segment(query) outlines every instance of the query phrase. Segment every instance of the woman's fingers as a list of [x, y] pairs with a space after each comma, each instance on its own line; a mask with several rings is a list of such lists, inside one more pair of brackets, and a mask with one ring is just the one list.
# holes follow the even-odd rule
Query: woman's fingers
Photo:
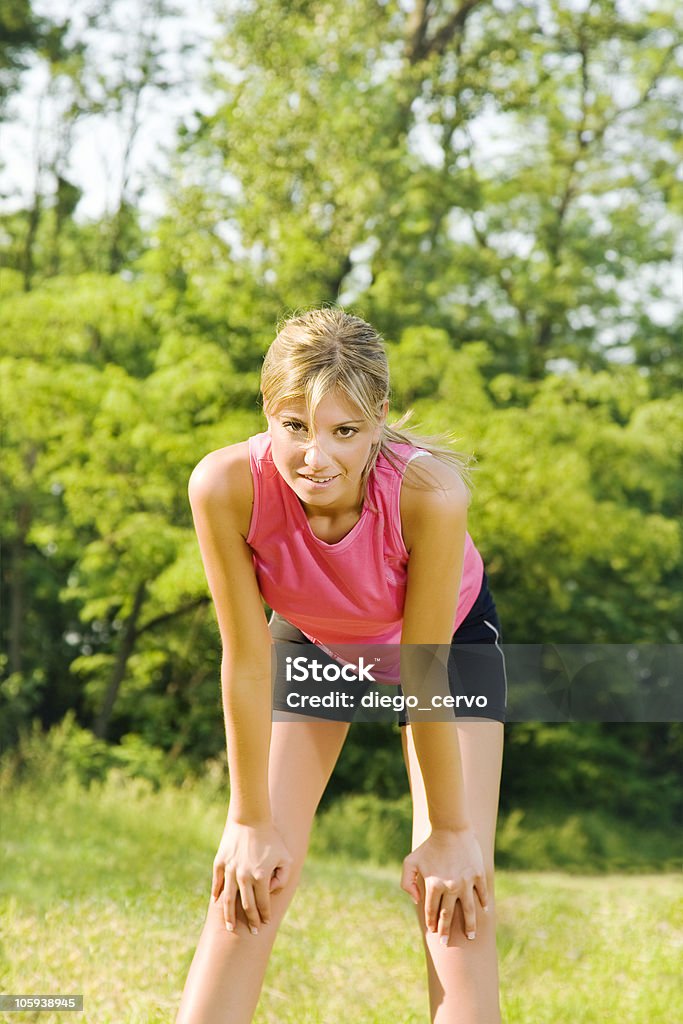
[[236, 926], [236, 907], [237, 885], [233, 872], [229, 872], [225, 880], [224, 893], [224, 918], [227, 931], [234, 931]]
[[211, 889], [211, 893], [212, 901], [215, 902], [219, 897], [223, 887], [225, 870], [222, 864], [219, 863], [214, 865], [213, 870]]
[[271, 919], [271, 892], [279, 892], [288, 882], [293, 860], [276, 828], [271, 824], [251, 826], [233, 822], [228, 818], [213, 866], [212, 897], [214, 902], [223, 887], [224, 893], [224, 908], [225, 924], [228, 931], [236, 931], [239, 899], [247, 926], [252, 934], [258, 934], [261, 924], [268, 924]]
[[269, 887], [270, 894], [278, 893], [286, 886], [289, 880], [290, 870], [290, 863], [284, 861], [275, 868], [271, 876]]
[[426, 884], [425, 913], [425, 922], [428, 930], [437, 933], [442, 943], [447, 944], [456, 911], [456, 904], [459, 899], [462, 908], [464, 927], [464, 932], [467, 938], [473, 940], [476, 936], [476, 908], [474, 896], [474, 889], [471, 884], [462, 886], [458, 892], [451, 886], [440, 880], [427, 879]]
[[231, 932], [236, 930], [236, 907], [238, 895], [247, 920], [247, 924], [252, 934], [257, 934], [261, 923], [267, 924], [270, 919], [270, 907], [269, 900], [264, 900], [264, 894], [268, 891], [264, 880], [244, 878], [238, 881], [233, 872], [228, 872], [225, 879], [224, 891], [224, 914], [226, 929]]
[[446, 892], [442, 895], [438, 919], [437, 933], [442, 944], [447, 945], [456, 905], [456, 898], [454, 894]]
[[401, 888], [408, 893], [417, 905], [420, 901], [420, 891], [417, 882], [418, 871], [414, 864], [406, 857], [403, 862], [401, 882]]
[[429, 931], [436, 932], [438, 924], [440, 906], [444, 888], [443, 883], [435, 882], [432, 878], [426, 879], [425, 914], [426, 927]]
[[237, 878], [242, 907], [246, 917], [248, 926], [252, 934], [257, 934], [261, 922], [256, 902], [254, 891], [254, 887], [250, 878]]
[[467, 938], [473, 940], [476, 936], [476, 914], [475, 905], [472, 888], [468, 887], [466, 891], [460, 896], [460, 900], [462, 908], [464, 921], [464, 930]]
[[452, 930], [457, 901], [461, 902], [464, 933], [469, 940], [476, 937], [476, 913], [479, 902], [484, 911], [488, 910], [488, 886], [480, 847], [473, 830], [467, 829], [456, 832], [436, 830], [403, 861], [402, 888], [410, 894], [416, 903], [420, 902], [418, 883], [424, 883], [424, 918], [427, 931], [438, 934], [441, 941], [447, 943]]
[[485, 874], [481, 874], [475, 881], [475, 885], [478, 897], [482, 907], [485, 912], [488, 912], [489, 908], [488, 888]]
[[237, 898], [239, 897], [250, 932], [257, 934], [261, 924], [268, 924], [271, 918], [270, 895], [279, 892], [287, 883], [290, 871], [289, 863], [284, 862], [273, 871], [269, 881], [261, 872], [248, 876], [243, 876], [238, 879], [234, 870], [225, 872], [222, 867], [214, 869], [214, 878], [212, 884], [212, 900], [215, 901], [224, 889], [224, 916], [227, 931], [234, 931], [236, 927]]
[[253, 889], [255, 908], [257, 919], [257, 928], [261, 921], [265, 924], [269, 923], [271, 914], [270, 905], [269, 878], [268, 880], [265, 875], [254, 875]]

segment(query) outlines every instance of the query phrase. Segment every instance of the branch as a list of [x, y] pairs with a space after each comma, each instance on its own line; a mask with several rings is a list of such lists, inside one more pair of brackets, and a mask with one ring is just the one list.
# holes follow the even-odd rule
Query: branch
[[431, 43], [429, 49], [430, 53], [443, 53], [447, 45], [456, 34], [460, 34], [464, 28], [466, 21], [473, 9], [481, 4], [483, 0], [464, 0], [460, 8], [442, 28], [438, 30]]
[[428, 30], [435, 13], [430, 8], [430, 0], [418, 0], [415, 8], [408, 19], [407, 32], [406, 55], [411, 65], [416, 64], [430, 56], [443, 54], [449, 43], [458, 35], [462, 34], [467, 19], [473, 10], [485, 0], [463, 0], [460, 6], [441, 28], [437, 29], [431, 39], [428, 38]]
[[415, 7], [408, 18], [407, 31], [406, 55], [411, 64], [415, 63], [420, 60], [426, 51], [426, 33], [429, 22], [428, 8], [430, 0], [417, 0]]
[[207, 597], [202, 597], [184, 606], [162, 614], [148, 621], [136, 629], [136, 637], [138, 637], [147, 631], [151, 630], [164, 623], [186, 613], [209, 603], [210, 599]]

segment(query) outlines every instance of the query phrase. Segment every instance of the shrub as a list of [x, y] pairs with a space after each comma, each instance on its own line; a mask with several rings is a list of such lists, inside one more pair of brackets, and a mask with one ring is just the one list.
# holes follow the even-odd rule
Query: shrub
[[311, 853], [323, 856], [340, 856], [354, 860], [372, 861], [381, 864], [389, 862], [400, 862], [410, 851], [412, 823], [411, 801], [409, 795], [393, 800], [384, 800], [375, 796], [363, 794], [341, 797], [315, 820], [311, 841]]
[[116, 770], [125, 777], [146, 779], [156, 790], [166, 783], [179, 783], [192, 775], [183, 760], [171, 762], [161, 750], [150, 745], [139, 735], [131, 733], [124, 736], [119, 744], [111, 744], [94, 736], [92, 732], [78, 725], [74, 710], [69, 710], [61, 721], [47, 732], [43, 731], [38, 720], [34, 719], [29, 730], [21, 730], [17, 744], [0, 756], [0, 786], [6, 787], [15, 782], [47, 784], [74, 781], [87, 787], [92, 781], [104, 781], [112, 770]]

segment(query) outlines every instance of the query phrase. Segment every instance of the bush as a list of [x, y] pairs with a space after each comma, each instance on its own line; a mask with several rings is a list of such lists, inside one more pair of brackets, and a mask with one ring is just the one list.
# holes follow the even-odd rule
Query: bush
[[384, 800], [376, 796], [362, 794], [346, 796], [339, 799], [316, 819], [311, 838], [311, 853], [323, 856], [339, 856], [354, 860], [370, 861], [375, 863], [400, 862], [410, 851], [412, 824], [411, 801], [409, 795], [393, 800]]
[[39, 721], [35, 718], [30, 730], [21, 729], [17, 745], [0, 757], [0, 786], [5, 787], [15, 782], [47, 784], [74, 781], [86, 787], [93, 781], [104, 781], [113, 770], [126, 777], [147, 780], [155, 790], [166, 784], [181, 783], [192, 776], [188, 766], [183, 760], [170, 761], [163, 751], [150, 745], [137, 734], [129, 733], [116, 745], [97, 738], [90, 730], [83, 728], [77, 723], [74, 710], [69, 710], [61, 721], [47, 732], [43, 731]]
[[550, 818], [557, 817], [553, 812], [560, 806], [570, 813], [578, 812], [584, 821], [593, 813], [609, 818], [621, 818], [643, 828], [659, 827], [667, 831], [674, 822], [680, 820], [680, 789], [677, 772], [671, 767], [679, 763], [680, 757], [674, 745], [667, 757], [659, 755], [658, 746], [665, 747], [665, 739], [675, 743], [675, 723], [666, 724], [659, 740], [659, 724], [639, 725], [635, 723], [620, 725], [585, 723], [515, 723], [507, 726], [500, 808], [506, 813], [520, 806], [546, 809]]
[[[566, 814], [556, 808], [553, 812], [513, 810], [499, 819], [496, 844], [496, 862], [499, 868], [535, 871], [561, 870], [571, 873], [599, 873], [613, 871], [677, 871], [679, 867], [678, 836], [674, 830], [645, 830], [605, 814], [590, 811]], [[351, 795], [340, 798], [316, 819], [311, 838], [311, 853], [315, 855], [373, 862], [377, 864], [400, 863], [411, 848], [412, 814], [409, 795], [391, 801], [368, 795]]]
[[595, 812], [580, 812], [561, 817], [557, 810], [552, 814], [538, 810], [527, 813], [516, 808], [499, 822], [496, 840], [496, 863], [500, 868], [532, 870], [561, 870], [571, 873], [596, 873], [620, 871], [677, 871], [679, 867], [678, 840], [675, 831], [638, 829], [635, 825]]

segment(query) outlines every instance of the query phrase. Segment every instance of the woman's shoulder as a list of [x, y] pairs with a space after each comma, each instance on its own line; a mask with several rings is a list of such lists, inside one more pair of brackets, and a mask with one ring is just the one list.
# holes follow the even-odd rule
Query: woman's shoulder
[[248, 535], [251, 519], [254, 495], [250, 463], [249, 442], [243, 441], [210, 452], [202, 458], [194, 468], [189, 478], [188, 489], [191, 503], [198, 501], [205, 502], [209, 509], [214, 509], [221, 514], [232, 514], [234, 521], [243, 537]]
[[405, 468], [400, 495], [400, 505], [401, 527], [406, 549], [410, 552], [416, 538], [421, 530], [429, 529], [430, 515], [446, 506], [451, 507], [456, 515], [466, 512], [469, 500], [468, 490], [456, 467], [449, 464], [429, 452], [420, 457], [412, 459]]

